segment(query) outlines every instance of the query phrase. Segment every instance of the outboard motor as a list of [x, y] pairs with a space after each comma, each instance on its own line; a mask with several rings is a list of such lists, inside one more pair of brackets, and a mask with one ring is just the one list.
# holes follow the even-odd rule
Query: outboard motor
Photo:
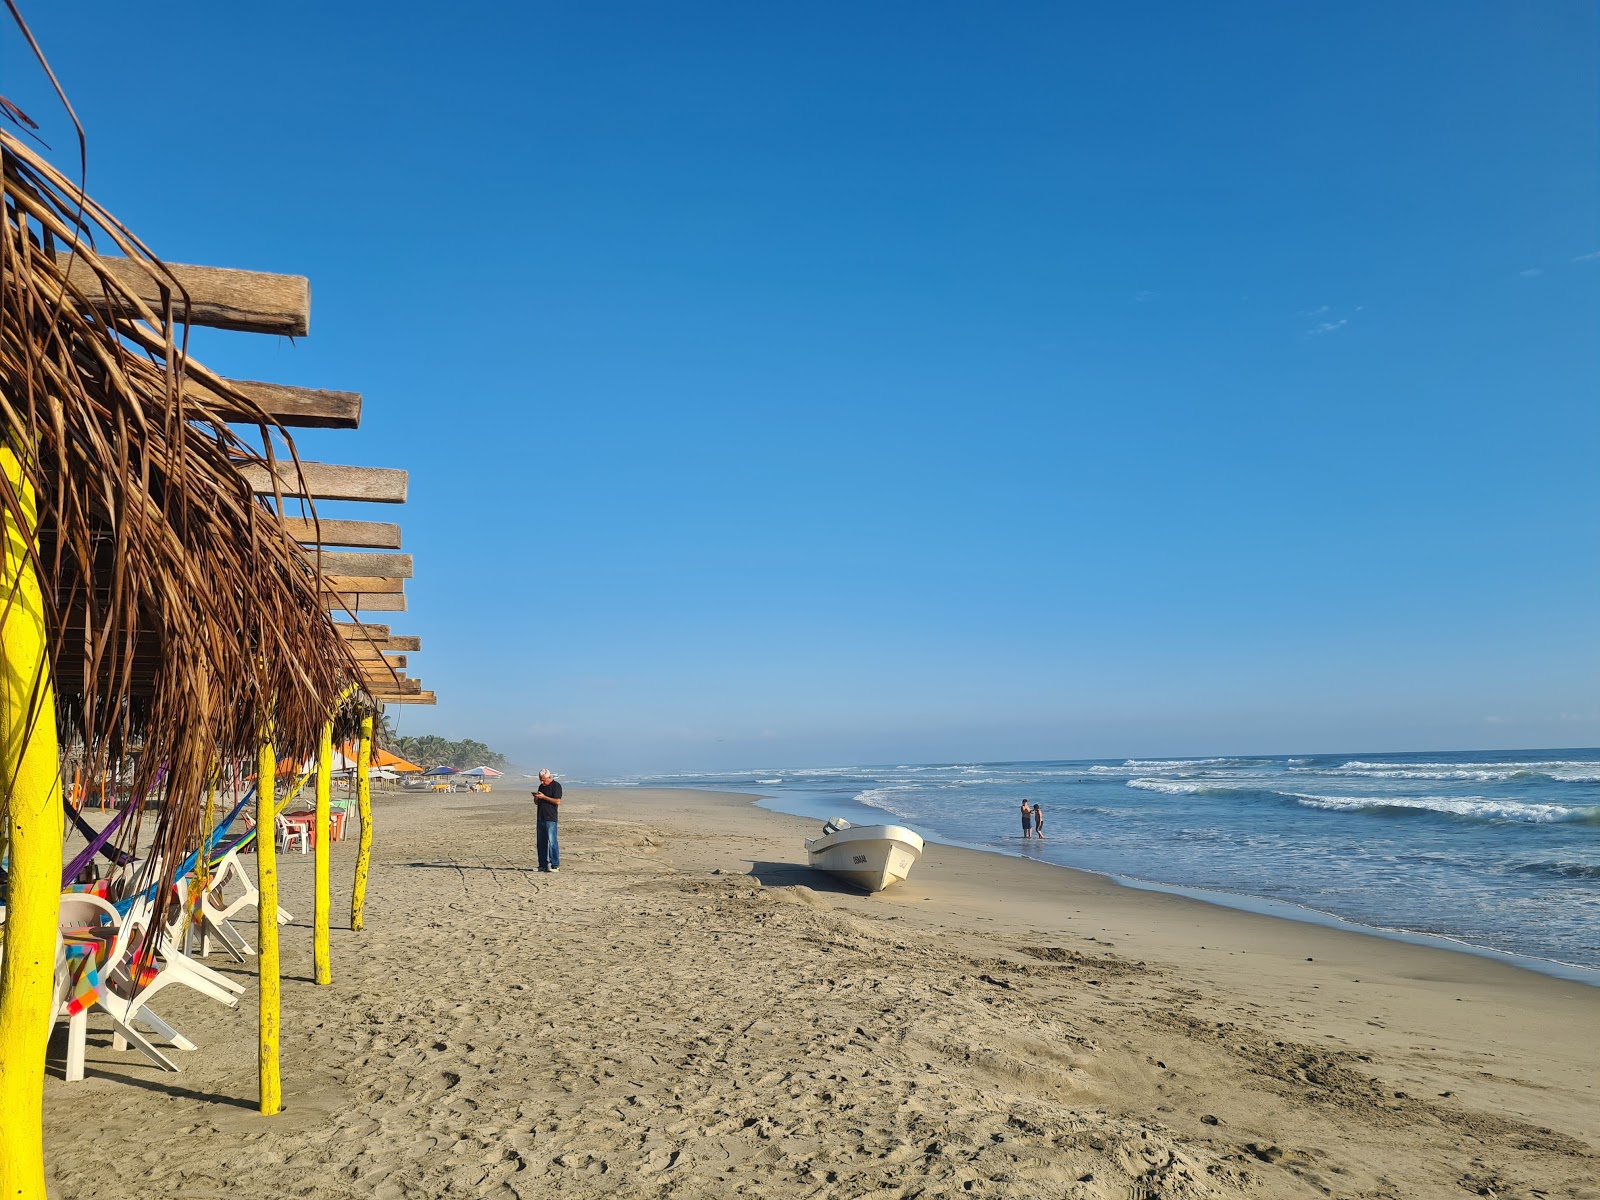
[[824, 835], [831, 835], [844, 829], [847, 829], [852, 827], [850, 822], [843, 818], [835, 817], [826, 822], [823, 827], [823, 831]]

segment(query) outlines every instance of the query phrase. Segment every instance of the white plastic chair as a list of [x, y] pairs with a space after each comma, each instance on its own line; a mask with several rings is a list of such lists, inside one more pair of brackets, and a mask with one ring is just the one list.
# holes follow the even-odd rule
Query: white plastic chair
[[[231, 926], [231, 918], [247, 908], [258, 908], [260, 896], [255, 880], [241, 861], [239, 844], [235, 843], [213, 866], [209, 888], [201, 894], [201, 954], [210, 954], [210, 938], [215, 935], [230, 956], [242, 963], [247, 956], [255, 953], [254, 948]], [[278, 913], [279, 925], [292, 921], [292, 915], [280, 906]], [[239, 895], [232, 902], [225, 899], [224, 888], [239, 888]]]
[[[80, 893], [63, 894], [58, 921], [61, 929], [102, 929], [111, 944], [100, 966], [101, 990], [93, 1007], [107, 1013], [113, 1024], [114, 1048], [121, 1050], [131, 1043], [160, 1068], [176, 1072], [179, 1067], [132, 1025], [137, 1022], [180, 1049], [194, 1049], [194, 1045], [142, 1003], [132, 1004], [112, 989], [111, 980], [134, 945], [121, 914], [111, 904], [96, 896]], [[83, 1080], [88, 1010], [68, 1014], [67, 962], [63, 945], [57, 941], [55, 1017], [68, 1016], [67, 1081]]]
[[298, 840], [301, 854], [309, 853], [309, 831], [306, 826], [288, 821], [285, 817], [280, 815], [276, 819], [279, 848], [287, 852]]

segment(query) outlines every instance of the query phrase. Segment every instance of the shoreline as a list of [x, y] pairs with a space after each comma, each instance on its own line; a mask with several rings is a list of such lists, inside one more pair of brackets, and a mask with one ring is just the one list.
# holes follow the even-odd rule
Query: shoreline
[[283, 930], [282, 1114], [257, 1115], [254, 965], [209, 960], [248, 988], [235, 1011], [178, 988], [163, 991], [157, 1010], [197, 1043], [174, 1076], [113, 1048], [104, 1016], [91, 1016], [85, 1082], [61, 1081], [62, 1038], [53, 1039], [44, 1114], [53, 1195], [204, 1197], [230, 1193], [396, 1200], [451, 1194], [492, 1197], [733, 1194], [1036, 1197], [1296, 1200], [1312, 1194], [1452, 1199], [1467, 1191], [1599, 1198], [1600, 992], [1482, 958], [1130, 888], [1091, 872], [932, 843], [906, 883], [870, 897], [809, 869], [801, 843], [816, 822], [754, 806], [749, 794], [570, 786], [561, 812], [562, 872], [537, 874], [527, 791], [375, 796], [374, 862], [362, 934], [345, 927], [354, 840], [333, 846], [333, 986], [311, 983], [311, 858], [280, 854], [283, 902], [296, 916]]
[[[1371, 924], [1295, 902], [1239, 892], [1172, 883], [1082, 866], [1031, 858], [1026, 854], [923, 835], [926, 843], [1095, 877], [1125, 888], [1184, 898], [1200, 903], [1271, 919], [1301, 923], [1440, 951], [1477, 957], [1531, 973], [1600, 989], [1600, 967], [1532, 956], [1520, 952], [1472, 943], [1449, 935]], [[710, 789], [669, 785], [650, 785], [651, 790], [697, 792], [718, 795], [736, 795], [748, 799], [753, 809], [812, 822], [810, 815], [775, 806], [785, 798], [777, 793], [720, 792]], [[631, 785], [593, 785], [626, 792]]]

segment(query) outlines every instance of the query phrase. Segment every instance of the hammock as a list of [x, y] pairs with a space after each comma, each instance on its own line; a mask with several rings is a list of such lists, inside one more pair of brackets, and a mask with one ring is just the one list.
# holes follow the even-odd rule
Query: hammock
[[[96, 853], [102, 853], [116, 866], [126, 866], [135, 861], [133, 856], [115, 847], [108, 851], [102, 849], [136, 807], [131, 803], [122, 808], [103, 830], [97, 833], [72, 805], [68, 796], [64, 792], [63, 803], [66, 813], [80, 833], [88, 839], [89, 845], [63, 870], [62, 883], [63, 889], [75, 882], [77, 875], [92, 860]], [[162, 764], [150, 791], [160, 787], [166, 776], [166, 765]]]
[[[211, 855], [221, 843], [234, 821], [256, 795], [256, 788], [251, 786], [224, 819], [219, 822], [203, 846], [184, 859], [174, 877], [175, 881], [183, 879], [195, 869], [202, 851]], [[282, 812], [303, 787], [313, 772], [314, 766], [300, 774], [293, 788], [287, 790], [284, 799], [275, 806], [274, 817]], [[114, 905], [125, 916], [135, 903], [143, 899], [153, 898], [158, 889], [158, 883], [152, 883], [140, 893], [125, 898]], [[229, 851], [248, 845], [258, 834], [259, 826], [231, 840], [228, 847]], [[208, 858], [208, 865], [216, 867], [218, 861]]]

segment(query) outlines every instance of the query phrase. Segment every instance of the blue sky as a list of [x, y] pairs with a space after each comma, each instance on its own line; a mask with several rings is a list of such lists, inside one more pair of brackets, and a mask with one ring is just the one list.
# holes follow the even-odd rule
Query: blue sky
[[[312, 336], [299, 342], [200, 332], [195, 351], [228, 374], [365, 392], [363, 430], [301, 437], [308, 456], [410, 468], [413, 499], [399, 514], [419, 570], [397, 630], [423, 635], [415, 666], [441, 704], [398, 711], [403, 731], [479, 737], [519, 760], [582, 773], [835, 763], [1247, 752], [1590, 745], [1600, 742], [1596, 448], [1600, 448], [1600, 17], [1591, 3], [1007, 5], [930, 4], [224, 5], [29, 5], [27, 13], [89, 130], [91, 190], [169, 259], [309, 274], [314, 294]], [[15, 36], [0, 39], [0, 89], [42, 120], [63, 164], [71, 146]], [[323, 515], [395, 516], [327, 504]]]

